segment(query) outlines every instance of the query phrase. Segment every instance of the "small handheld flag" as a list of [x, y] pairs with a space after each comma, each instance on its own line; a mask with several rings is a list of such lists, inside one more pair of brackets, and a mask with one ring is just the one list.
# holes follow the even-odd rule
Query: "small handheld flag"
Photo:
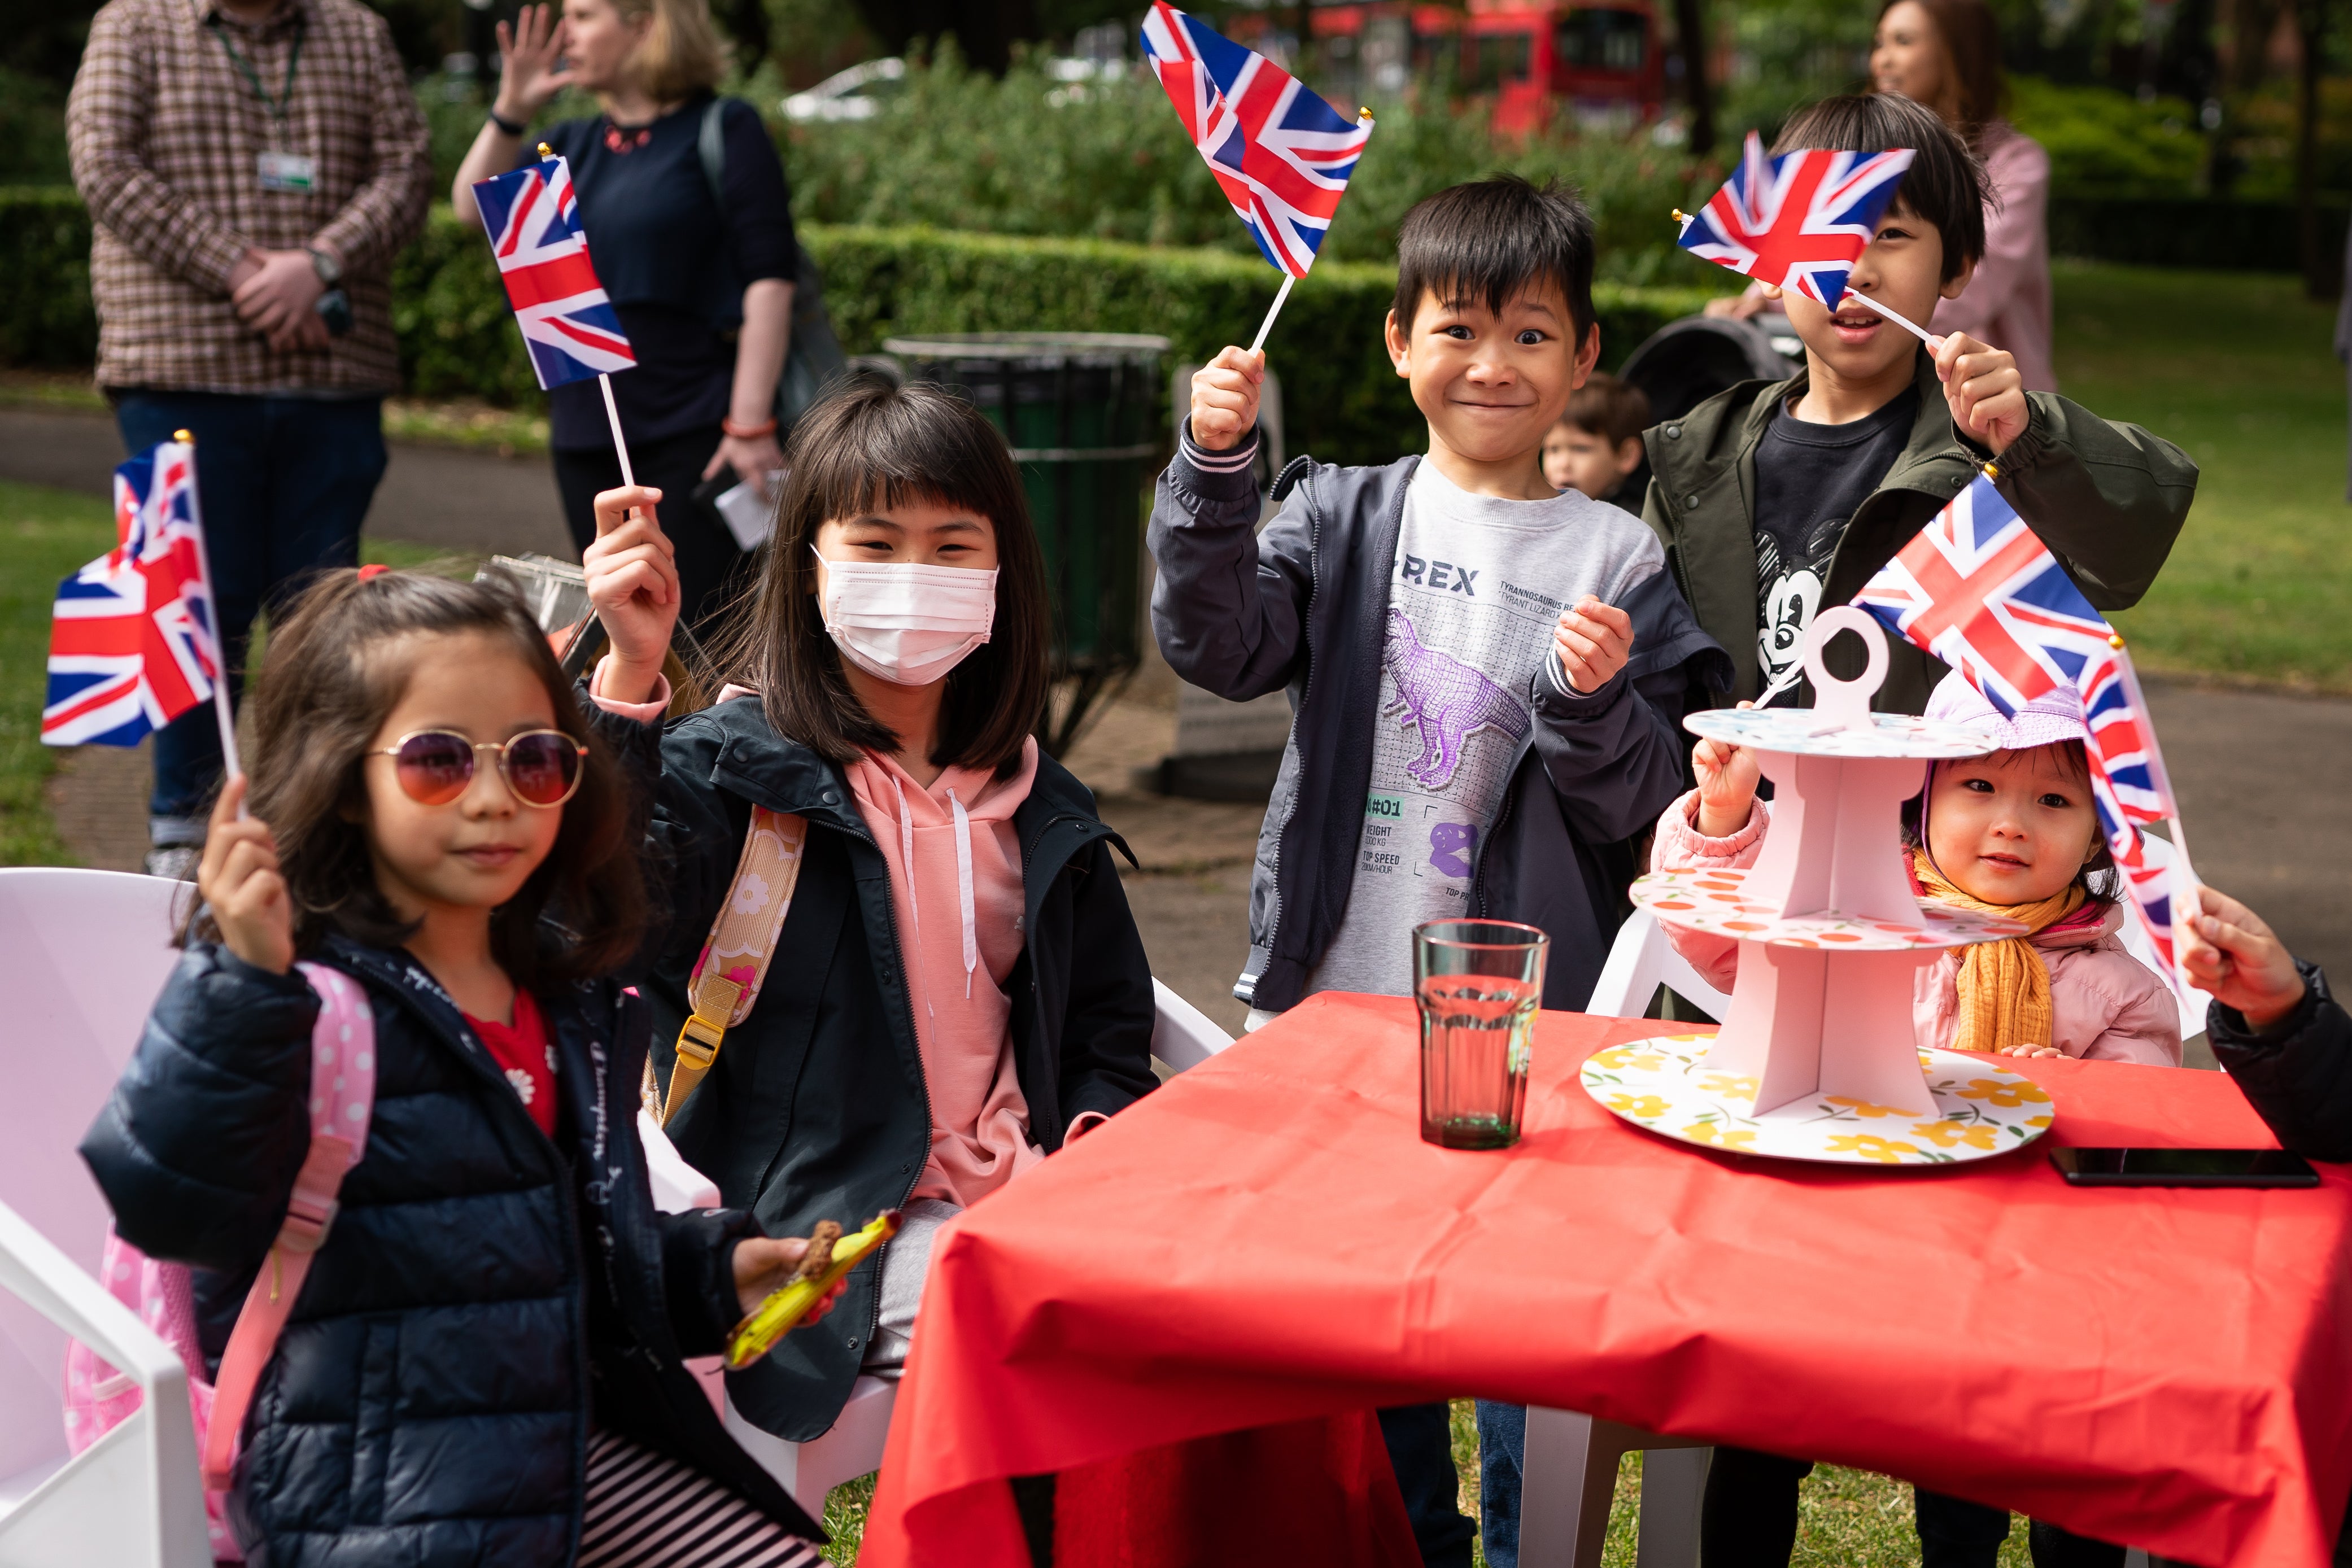
[[1265, 259], [1286, 276], [1252, 351], [1261, 345], [1292, 285], [1309, 271], [1373, 126], [1369, 109], [1351, 121], [1274, 64], [1161, 0], [1155, 0], [1141, 26], [1141, 47], [1193, 143]]
[[233, 776], [236, 771], [217, 628], [205, 565], [192, 445], [185, 432], [117, 467], [114, 483], [118, 546], [61, 582], [55, 605], [41, 736], [44, 744], [131, 746], [209, 698], [222, 707], [226, 755]]
[[593, 268], [567, 161], [541, 142], [540, 162], [473, 183], [476, 204], [542, 391], [596, 375], [600, 382], [625, 483], [635, 485], [609, 378], [611, 372], [634, 367], [636, 360], [610, 299]]
[[[2174, 894], [2193, 911], [2195, 878], [2189, 868], [2179, 810], [2145, 702], [2122, 639], [2089, 602], [2053, 556], [1986, 476], [1979, 476], [1863, 588], [1853, 603], [1962, 674], [2005, 716], [2063, 684], [2077, 689], [2093, 742], [2086, 747], [2099, 824], [2153, 944], [2168, 967], [2177, 967], [2173, 942]], [[2168, 821], [2175, 855], [2170, 869], [2151, 862], [2139, 827]]]
[[[1848, 292], [1847, 281], [1916, 154], [1908, 150], [1872, 152], [1807, 149], [1770, 157], [1751, 131], [1732, 176], [1698, 213], [1682, 217], [1680, 246], [1705, 259], [1805, 297], [1833, 312]], [[1925, 340], [1926, 331], [1866, 296], [1856, 295], [1882, 316]]]

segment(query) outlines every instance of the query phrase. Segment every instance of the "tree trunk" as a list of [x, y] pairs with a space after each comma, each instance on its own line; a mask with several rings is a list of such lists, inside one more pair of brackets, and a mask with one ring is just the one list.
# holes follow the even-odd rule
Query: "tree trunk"
[[2297, 125], [2295, 179], [2300, 261], [2308, 296], [2324, 299], [2333, 294], [2333, 258], [2323, 256], [2317, 207], [2317, 146], [2320, 91], [2327, 0], [2296, 0], [2295, 14], [2301, 48], [2297, 85]]
[[1707, 76], [1707, 37], [1702, 0], [1675, 0], [1675, 25], [1685, 68], [1684, 87], [1691, 118], [1689, 144], [1692, 152], [1701, 155], [1712, 152], [1716, 140], [1713, 97]]

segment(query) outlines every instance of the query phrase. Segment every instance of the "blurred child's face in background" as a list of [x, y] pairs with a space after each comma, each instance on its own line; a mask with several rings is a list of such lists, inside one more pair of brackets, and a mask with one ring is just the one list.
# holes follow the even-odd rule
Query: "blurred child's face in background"
[[[1914, 323], [1927, 327], [1938, 298], [1958, 297], [1971, 277], [1974, 266], [1963, 267], [1948, 284], [1942, 282], [1943, 242], [1937, 226], [1906, 208], [1898, 198], [1878, 223], [1874, 238], [1849, 275], [1850, 288], [1879, 301]], [[1767, 287], [1766, 295], [1781, 299], [1792, 327], [1805, 345], [1816, 377], [1826, 371], [1849, 383], [1865, 383], [1889, 376], [1896, 367], [1910, 364], [1919, 341], [1903, 329], [1886, 321], [1853, 295], [1848, 293], [1834, 313], [1797, 293]]]
[[1595, 500], [1609, 499], [1643, 462], [1643, 447], [1639, 437], [1612, 444], [1605, 435], [1562, 421], [1546, 434], [1541, 455], [1546, 479], [1559, 490], [1574, 489]]
[[1480, 464], [1503, 464], [1539, 453], [1547, 432], [1559, 422], [1570, 397], [1590, 374], [1598, 352], [1598, 333], [1587, 332], [1580, 342], [1563, 289], [1549, 283], [1519, 292], [1494, 312], [1480, 299], [1449, 305], [1426, 289], [1409, 323], [1389, 317], [1388, 345], [1398, 373], [1409, 380], [1413, 400], [1429, 422], [1432, 440], [1465, 458]]
[[1936, 865], [1950, 882], [1976, 898], [2000, 905], [2037, 903], [2059, 894], [2096, 852], [2097, 821], [2086, 774], [2072, 764], [2062, 746], [2045, 746], [2020, 751], [1997, 751], [1981, 759], [1936, 764], [1927, 810], [1927, 841]]
[[[495, 908], [511, 899], [551, 852], [562, 825], [562, 809], [525, 806], [508, 788], [493, 752], [477, 751], [473, 777], [457, 800], [439, 805], [421, 804], [402, 789], [393, 757], [371, 755], [362, 759], [366, 831], [380, 887], [395, 910], [414, 919], [435, 908]], [[450, 731], [478, 743], [502, 742], [527, 730], [557, 728], [552, 702], [538, 674], [510, 646], [486, 634], [413, 635], [382, 650], [382, 657], [406, 660], [412, 667], [405, 688], [370, 744], [370, 752], [383, 752], [419, 730]]]

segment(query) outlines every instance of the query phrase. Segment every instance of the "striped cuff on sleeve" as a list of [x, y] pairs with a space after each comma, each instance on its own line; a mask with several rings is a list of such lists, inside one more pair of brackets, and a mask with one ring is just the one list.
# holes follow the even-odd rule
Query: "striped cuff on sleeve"
[[1229, 451], [1211, 452], [1197, 445], [1191, 434], [1188, 419], [1182, 431], [1181, 444], [1182, 457], [1190, 466], [1203, 474], [1224, 475], [1246, 472], [1256, 456], [1260, 437], [1254, 428], [1247, 439]]

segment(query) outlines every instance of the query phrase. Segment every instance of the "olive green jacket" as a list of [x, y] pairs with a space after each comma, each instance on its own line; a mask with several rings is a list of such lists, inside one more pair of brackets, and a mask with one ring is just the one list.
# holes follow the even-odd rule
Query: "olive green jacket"
[[[2108, 422], [2055, 393], [2032, 392], [2030, 425], [1997, 462], [1997, 488], [2053, 552], [2095, 606], [2107, 612], [2136, 604], [2154, 580], [2187, 517], [2198, 479], [2198, 468], [2181, 450], [2134, 425]], [[1717, 701], [1754, 698], [1760, 690], [1759, 581], [1753, 522], [1756, 451], [1775, 411], [1807, 388], [1807, 372], [1780, 382], [1742, 382], [1644, 435], [1654, 475], [1643, 515], [1664, 543], [1675, 580], [1702, 625], [1730, 654], [1737, 681]], [[1824, 575], [1822, 605], [1843, 604], [1971, 480], [1989, 454], [1957, 434], [1931, 359], [1923, 349], [1917, 359], [1918, 413], [1906, 446], [1846, 527]], [[1898, 644], [1874, 706], [1884, 711], [1920, 713], [1946, 666], [1910, 644]], [[1848, 637], [1833, 643], [1825, 662], [1832, 674], [1848, 678], [1861, 674], [1861, 650]], [[1812, 701], [1808, 681], [1799, 700]]]

